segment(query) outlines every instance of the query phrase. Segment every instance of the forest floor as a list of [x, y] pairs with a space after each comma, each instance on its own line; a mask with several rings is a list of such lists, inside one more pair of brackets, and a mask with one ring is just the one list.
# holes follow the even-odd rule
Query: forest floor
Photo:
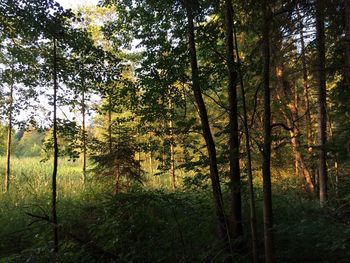
[[[51, 164], [41, 163], [35, 157], [26, 159], [14, 159], [12, 184], [8, 194], [0, 193], [0, 262], [222, 262], [226, 256], [221, 245], [216, 238], [215, 217], [213, 210], [210, 189], [204, 186], [192, 185], [174, 192], [166, 189], [164, 185], [158, 189], [154, 187], [134, 187], [130, 191], [113, 196], [105, 184], [89, 181], [86, 185], [82, 185], [81, 164], [64, 161], [60, 161], [58, 181], [58, 213], [60, 240], [60, 250], [58, 254], [53, 253], [52, 228], [46, 217], [50, 215], [50, 186]], [[275, 245], [277, 262], [350, 262], [350, 198], [332, 199], [328, 207], [321, 209], [318, 203], [300, 189], [296, 180], [281, 176], [274, 180], [273, 190], [275, 233]], [[247, 245], [245, 251], [235, 257], [235, 262], [251, 262], [249, 243], [249, 214], [247, 193], [245, 188], [243, 195], [245, 241]], [[262, 229], [262, 196], [260, 179], [258, 177], [255, 184], [258, 218], [259, 242], [259, 253], [263, 254]], [[349, 190], [345, 183], [344, 188], [339, 190], [345, 193]], [[4, 167], [0, 166], [0, 174], [4, 174]]]

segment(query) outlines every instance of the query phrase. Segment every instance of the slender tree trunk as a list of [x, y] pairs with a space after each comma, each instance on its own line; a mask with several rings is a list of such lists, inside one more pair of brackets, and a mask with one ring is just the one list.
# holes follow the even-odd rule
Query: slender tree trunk
[[264, 15], [263, 38], [263, 58], [264, 68], [263, 72], [264, 102], [264, 132], [263, 155], [262, 169], [263, 181], [263, 197], [264, 201], [263, 208], [264, 235], [265, 251], [265, 260], [267, 263], [274, 262], [273, 233], [273, 220], [272, 201], [271, 178], [271, 165], [270, 161], [271, 157], [271, 143], [272, 139], [271, 134], [271, 117], [270, 94], [270, 40], [269, 33], [270, 35], [271, 12], [269, 6], [269, 2], [266, 0], [264, 2]]
[[109, 94], [108, 101], [109, 105], [108, 112], [108, 134], [109, 150], [110, 155], [112, 152], [112, 101], [111, 94]]
[[294, 84], [294, 103], [292, 104], [293, 110], [293, 123], [294, 121], [293, 126], [295, 126], [294, 129], [294, 135], [292, 138], [292, 140], [294, 140], [296, 146], [298, 147], [294, 148], [297, 150], [295, 153], [295, 176], [298, 177], [299, 177], [300, 171], [300, 159], [297, 153], [298, 150], [299, 142], [299, 129], [297, 128], [299, 123], [299, 112], [298, 108], [299, 104], [299, 97], [297, 85]]
[[323, 207], [327, 200], [327, 181], [328, 177], [327, 172], [326, 155], [327, 129], [326, 102], [326, 84], [325, 61], [325, 14], [324, 12], [325, 4], [323, 0], [316, 0], [316, 35], [317, 57], [317, 70], [318, 92], [318, 136], [319, 158], [319, 191], [320, 203]]
[[339, 165], [338, 156], [336, 153], [335, 160], [335, 164], [334, 162], [335, 170], [335, 193], [337, 199], [339, 196]]
[[345, 20], [346, 18], [345, 25], [345, 32], [346, 50], [346, 67], [345, 78], [347, 87], [350, 88], [350, 0], [345, 0]]
[[239, 147], [238, 124], [237, 93], [236, 89], [237, 81], [237, 72], [235, 67], [234, 54], [233, 22], [233, 9], [231, 0], [225, 0], [225, 29], [226, 51], [228, 78], [229, 115], [229, 128], [230, 132], [229, 145], [229, 151], [231, 198], [231, 216], [230, 218], [232, 235], [235, 239], [243, 235], [242, 225], [241, 191], [241, 184], [239, 160]]
[[299, 133], [299, 132], [298, 128], [294, 128], [290, 133], [291, 139], [291, 144], [295, 155], [296, 165], [296, 169], [300, 170], [306, 182], [309, 192], [313, 193], [315, 190], [314, 184], [313, 184], [310, 172], [305, 163], [304, 157], [301, 152], [300, 149], [300, 144], [298, 139]]
[[11, 69], [12, 78], [10, 86], [9, 102], [8, 117], [7, 144], [6, 163], [5, 183], [5, 192], [9, 191], [10, 180], [11, 172], [11, 156], [12, 136], [12, 123], [13, 103], [13, 91], [14, 87], [13, 72], [13, 66]]
[[[338, 190], [339, 176], [339, 166], [338, 155], [336, 152], [334, 155], [334, 168], [335, 172], [334, 185], [335, 195], [337, 199], [339, 194]], [[330, 115], [328, 120], [329, 126], [329, 136], [331, 141], [335, 140], [334, 139], [333, 134], [333, 121]], [[330, 112], [332, 112], [332, 108], [331, 107], [329, 108]]]
[[82, 133], [83, 151], [83, 179], [84, 185], [86, 182], [86, 167], [87, 155], [86, 136], [86, 114], [85, 97], [85, 93], [86, 92], [82, 91], [82, 103], [81, 107], [82, 113]]
[[57, 177], [58, 157], [58, 153], [57, 128], [57, 92], [58, 88], [57, 77], [57, 72], [58, 68], [57, 63], [57, 40], [55, 37], [53, 40], [53, 80], [54, 84], [53, 91], [53, 131], [54, 153], [53, 163], [52, 186], [52, 220], [54, 239], [54, 251], [58, 253], [58, 226], [56, 206], [57, 204]]
[[304, 104], [306, 117], [305, 119], [307, 138], [307, 142], [309, 147], [312, 145], [312, 126], [311, 117], [310, 106], [309, 93], [308, 74], [306, 60], [306, 55], [304, 35], [304, 24], [300, 15], [299, 11], [298, 10], [297, 14], [300, 21], [300, 36], [301, 52], [301, 56], [303, 75], [303, 90]]
[[171, 139], [170, 146], [170, 173], [172, 182], [173, 190], [176, 190], [176, 182], [175, 165], [174, 147], [173, 139], [174, 140], [173, 134], [172, 131], [172, 120], [170, 120], [169, 124], [171, 131], [171, 136], [170, 141]]
[[[298, 127], [294, 125], [293, 129], [290, 132], [291, 144], [295, 157], [296, 174], [299, 175], [299, 171], [304, 178], [308, 189], [310, 193], [314, 193], [315, 191], [315, 186], [312, 180], [312, 177], [309, 169], [306, 164], [304, 156], [301, 151], [301, 148], [299, 140], [299, 131]], [[288, 115], [284, 111], [283, 114], [289, 127], [292, 127], [293, 125], [292, 121], [290, 120]], [[294, 121], [295, 120], [295, 116], [293, 113], [294, 104], [293, 106], [291, 103], [289, 108], [293, 117]]]
[[140, 139], [140, 135], [139, 126], [137, 129], [137, 138], [138, 142], [137, 151], [138, 167], [138, 176], [140, 179], [141, 175], [141, 154]]
[[250, 134], [248, 120], [246, 102], [245, 91], [243, 79], [243, 73], [241, 70], [241, 63], [240, 59], [238, 46], [236, 32], [233, 24], [234, 35], [235, 47], [238, 69], [240, 84], [242, 100], [243, 112], [243, 119], [245, 138], [245, 143], [247, 154], [247, 170], [248, 180], [249, 194], [250, 216], [250, 222], [251, 234], [252, 248], [253, 262], [256, 263], [258, 262], [258, 252], [257, 237], [256, 214], [255, 201], [253, 180], [252, 165], [251, 151], [250, 140]]
[[170, 145], [170, 171], [172, 182], [173, 190], [176, 190], [176, 182], [175, 165], [174, 150], [174, 146], [172, 142]]
[[214, 141], [209, 123], [208, 116], [205, 104], [202, 95], [199, 78], [198, 66], [195, 42], [194, 21], [193, 13], [191, 3], [184, 1], [185, 3], [186, 13], [187, 19], [189, 47], [189, 54], [191, 63], [192, 79], [192, 87], [194, 94], [195, 100], [198, 108], [204, 137], [206, 144], [209, 159], [210, 173], [211, 180], [214, 199], [214, 203], [217, 217], [219, 222], [220, 233], [220, 237], [225, 240], [228, 238], [228, 231], [226, 218], [224, 208], [217, 164], [216, 150]]
[[139, 179], [141, 175], [141, 152], [139, 148], [138, 150], [138, 175]]
[[170, 175], [172, 183], [173, 190], [176, 190], [176, 182], [175, 165], [174, 146], [173, 124], [173, 116], [172, 112], [173, 108], [172, 102], [170, 97], [169, 102], [169, 109], [171, 113], [170, 119], [169, 122], [170, 143]]

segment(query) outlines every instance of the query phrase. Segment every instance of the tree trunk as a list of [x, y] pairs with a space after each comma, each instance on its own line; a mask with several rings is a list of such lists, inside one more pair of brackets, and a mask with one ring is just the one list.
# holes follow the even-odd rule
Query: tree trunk
[[302, 66], [303, 76], [303, 88], [304, 104], [306, 117], [305, 119], [305, 123], [307, 137], [307, 141], [309, 148], [309, 152], [312, 148], [311, 147], [312, 143], [312, 129], [311, 114], [310, 109], [309, 90], [308, 79], [308, 75], [305, 52], [306, 52], [305, 48], [304, 31], [304, 24], [300, 15], [299, 11], [298, 10], [297, 14], [300, 21], [300, 33], [301, 55]]
[[172, 182], [173, 190], [176, 190], [176, 183], [175, 166], [174, 150], [174, 146], [172, 142], [170, 145], [170, 171]]
[[86, 156], [87, 152], [86, 139], [86, 114], [85, 97], [85, 93], [83, 89], [82, 94], [82, 102], [81, 106], [82, 114], [82, 133], [83, 151], [83, 182], [85, 185], [86, 181]]
[[110, 155], [112, 152], [112, 101], [111, 94], [109, 94], [108, 101], [109, 106], [108, 107], [108, 134], [109, 150]]
[[[296, 165], [296, 169], [300, 170], [306, 182], [309, 192], [313, 193], [315, 190], [314, 184], [313, 184], [310, 172], [306, 165], [304, 158], [300, 150], [300, 144], [298, 139], [299, 133], [299, 132], [298, 128], [294, 127], [290, 132], [291, 140], [291, 144], [295, 155]], [[288, 125], [290, 125], [290, 122], [288, 122]]]
[[173, 108], [172, 102], [170, 97], [169, 102], [169, 109], [171, 113], [170, 119], [169, 122], [170, 143], [170, 175], [172, 183], [173, 190], [176, 190], [176, 182], [175, 165], [174, 146], [173, 124], [173, 116], [172, 112]]
[[137, 155], [138, 157], [137, 156], [138, 162], [138, 177], [141, 178], [141, 154], [140, 139], [140, 135], [139, 126], [137, 129], [137, 142], [138, 140], [137, 149]]
[[13, 72], [13, 67], [11, 67], [12, 73], [11, 71], [12, 77], [11, 75], [12, 78], [10, 86], [9, 102], [8, 117], [7, 144], [6, 163], [5, 183], [5, 192], [9, 191], [10, 180], [11, 172], [11, 155], [12, 135], [12, 123], [13, 103], [13, 91], [14, 87]]
[[53, 80], [54, 84], [53, 91], [53, 131], [54, 153], [53, 163], [52, 186], [52, 222], [54, 238], [54, 251], [58, 253], [58, 232], [57, 213], [56, 209], [57, 189], [57, 181], [56, 183], [57, 177], [58, 157], [58, 153], [57, 128], [57, 91], [58, 87], [57, 78], [57, 69], [58, 71], [57, 62], [57, 41], [54, 36], [53, 43]]
[[336, 153], [334, 165], [335, 167], [335, 194], [336, 198], [339, 198], [339, 163], [337, 154]]
[[292, 128], [289, 132], [290, 134], [291, 145], [292, 147], [295, 159], [295, 172], [296, 176], [302, 175], [305, 179], [309, 192], [313, 193], [315, 190], [314, 183], [313, 185], [311, 174], [307, 166], [302, 153], [300, 144], [299, 140], [300, 132], [298, 126], [298, 119], [299, 119], [297, 102], [299, 98], [298, 99], [297, 91], [294, 84], [294, 103], [290, 98], [291, 89], [290, 89], [288, 84], [286, 85], [283, 77], [284, 75], [283, 65], [279, 64], [276, 68], [277, 94], [277, 99], [286, 107], [281, 107], [281, 112], [285, 119], [288, 126]]
[[317, 96], [318, 102], [318, 137], [319, 159], [319, 191], [320, 203], [323, 207], [327, 200], [327, 181], [328, 177], [327, 173], [326, 154], [327, 131], [326, 130], [327, 126], [326, 105], [326, 85], [325, 62], [325, 15], [324, 10], [325, 6], [323, 0], [316, 0], [316, 36], [317, 58], [317, 70], [318, 92]]
[[235, 238], [241, 237], [243, 233], [242, 226], [241, 190], [241, 184], [239, 160], [239, 148], [238, 125], [237, 93], [236, 89], [237, 81], [237, 72], [235, 67], [234, 54], [233, 24], [233, 9], [231, 0], [225, 0], [225, 29], [226, 51], [228, 78], [229, 115], [229, 129], [230, 133], [229, 144], [230, 183], [231, 191], [231, 215], [230, 219], [232, 235]]
[[[334, 173], [335, 171], [333, 186], [334, 186], [335, 196], [337, 199], [339, 196], [339, 191], [338, 187], [339, 179], [339, 162], [338, 153], [334, 153], [334, 157], [333, 155], [334, 161]], [[333, 132], [333, 121], [330, 115], [328, 120], [329, 126], [329, 136], [331, 141], [334, 141]], [[329, 111], [332, 111], [332, 107], [331, 108], [330, 106]], [[329, 178], [332, 179], [332, 177]]]
[[241, 63], [239, 53], [237, 40], [236, 33], [234, 25], [233, 24], [234, 35], [235, 47], [238, 69], [240, 84], [242, 100], [243, 112], [243, 119], [245, 138], [245, 143], [247, 154], [247, 170], [248, 180], [249, 194], [250, 216], [250, 221], [251, 235], [252, 247], [253, 263], [258, 263], [258, 251], [257, 238], [256, 215], [254, 188], [253, 182], [252, 163], [251, 155], [250, 136], [247, 112], [245, 92], [244, 84], [243, 79], [243, 74], [241, 70]]
[[[299, 101], [299, 97], [297, 85], [294, 82], [294, 103], [290, 104], [293, 109], [292, 114], [293, 112], [293, 120], [294, 132], [294, 136], [291, 137], [293, 141], [294, 141], [296, 146], [299, 146], [299, 129], [297, 128], [299, 123], [299, 113], [298, 109]], [[300, 171], [300, 159], [296, 151], [295, 153], [295, 176], [298, 177], [299, 177]], [[299, 151], [299, 148], [298, 147], [294, 148], [298, 151]]]
[[214, 203], [217, 217], [219, 222], [220, 237], [225, 240], [228, 238], [228, 231], [226, 217], [225, 215], [223, 201], [218, 171], [217, 162], [216, 150], [214, 141], [209, 123], [206, 107], [203, 99], [201, 90], [200, 85], [195, 40], [194, 24], [193, 20], [194, 20], [192, 8], [191, 3], [184, 1], [185, 3], [188, 30], [189, 52], [190, 59], [191, 63], [192, 83], [192, 87], [196, 103], [198, 108], [204, 137], [208, 153], [210, 170], [210, 176], [211, 180], [214, 199]]
[[270, 40], [269, 36], [270, 32], [271, 15], [271, 11], [269, 7], [269, 2], [266, 0], [264, 2], [264, 15], [263, 38], [262, 46], [263, 48], [263, 58], [264, 64], [263, 68], [264, 108], [264, 131], [263, 154], [262, 170], [263, 180], [263, 197], [264, 201], [263, 208], [264, 238], [265, 250], [265, 260], [267, 263], [274, 262], [273, 233], [273, 220], [272, 201], [271, 178], [271, 169], [270, 165], [271, 153], [271, 143], [272, 139], [271, 134], [271, 117], [270, 94]]

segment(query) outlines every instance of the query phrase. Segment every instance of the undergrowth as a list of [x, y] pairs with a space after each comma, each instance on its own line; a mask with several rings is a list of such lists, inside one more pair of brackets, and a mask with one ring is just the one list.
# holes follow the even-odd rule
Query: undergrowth
[[[80, 163], [72, 163], [62, 160], [59, 169], [58, 213], [60, 240], [60, 251], [56, 255], [52, 249], [52, 230], [48, 221], [40, 220], [32, 215], [45, 217], [50, 215], [50, 185], [51, 165], [47, 163], [40, 163], [33, 159], [22, 161], [14, 160], [13, 178], [10, 193], [0, 193], [0, 262], [222, 262], [226, 256], [221, 244], [217, 239], [216, 221], [210, 188], [198, 184], [190, 185], [177, 191], [159, 190], [139, 186], [114, 196], [110, 194], [111, 190], [104, 184], [91, 180], [84, 186], [82, 183]], [[321, 209], [316, 199], [302, 191], [298, 181], [286, 175], [274, 179], [273, 198], [275, 231], [275, 245], [277, 262], [347, 262], [350, 257], [350, 228], [346, 220], [347, 215], [344, 209], [349, 207], [349, 200], [338, 198], [336, 202], [330, 202], [328, 207]], [[251, 262], [249, 222], [249, 213], [247, 189], [243, 188], [243, 197], [244, 227], [245, 233], [244, 240], [246, 245], [241, 254], [235, 256], [235, 262]], [[257, 175], [255, 185], [257, 208], [260, 260], [263, 260], [262, 201], [261, 179]], [[227, 206], [229, 197], [227, 187], [223, 187]], [[345, 194], [346, 186], [342, 186]]]

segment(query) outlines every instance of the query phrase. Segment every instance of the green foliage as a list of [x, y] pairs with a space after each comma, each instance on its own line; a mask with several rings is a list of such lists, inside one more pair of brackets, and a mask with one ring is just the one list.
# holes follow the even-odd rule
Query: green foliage
[[6, 127], [4, 125], [0, 124], [0, 155], [1, 155], [5, 154], [6, 150], [7, 131]]
[[117, 193], [121, 189], [129, 185], [130, 180], [142, 183], [142, 176], [143, 172], [141, 169], [139, 161], [135, 159], [135, 155], [137, 148], [135, 137], [132, 135], [132, 131], [120, 122], [116, 121], [111, 124], [111, 134], [105, 134], [103, 140], [99, 140], [97, 139], [93, 140], [90, 146], [92, 153], [91, 159], [94, 165], [92, 172], [100, 179], [107, 179], [109, 181], [114, 180], [115, 189], [113, 190]]
[[[220, 243], [216, 240], [215, 217], [213, 210], [210, 191], [192, 188], [187, 191], [172, 192], [155, 190], [135, 190], [113, 196], [105, 195], [104, 184], [88, 184], [83, 187], [80, 175], [80, 163], [60, 161], [59, 187], [59, 212], [61, 235], [60, 252], [56, 255], [51, 251], [51, 230], [47, 222], [40, 220], [32, 224], [36, 219], [25, 214], [25, 212], [43, 216], [50, 211], [49, 192], [47, 188], [51, 171], [51, 165], [47, 163], [40, 163], [38, 158], [14, 159], [15, 191], [9, 195], [0, 194], [0, 242], [0, 258], [6, 262], [46, 262], [50, 261], [63, 262], [181, 262], [201, 262], [206, 261], [221, 262], [225, 255], [221, 249]], [[335, 216], [335, 211], [340, 212], [340, 207], [330, 207], [326, 210], [319, 208], [317, 202], [310, 200], [308, 196], [298, 190], [299, 186], [296, 182], [282, 177], [274, 189], [274, 201], [277, 260], [283, 262], [327, 262], [332, 261], [345, 262], [349, 255], [349, 228]], [[261, 182], [258, 176], [255, 182], [259, 207], [257, 215], [262, 216], [261, 204]], [[244, 219], [248, 218], [248, 201], [244, 195]], [[262, 249], [262, 235], [261, 220], [259, 220], [259, 248]], [[236, 259], [237, 262], [250, 262], [249, 255], [244, 255]], [[248, 239], [249, 232], [246, 225], [246, 234]], [[341, 218], [349, 216], [343, 213]], [[225, 193], [226, 199], [229, 193]]]
[[[189, 1], [167, 0], [100, 0], [105, 7], [87, 8], [74, 15], [72, 10], [65, 10], [55, 1], [5, 0], [0, 2], [0, 66], [1, 70], [0, 101], [2, 118], [7, 120], [10, 112], [9, 88], [14, 87], [13, 121], [26, 110], [30, 115], [24, 126], [37, 114], [38, 93], [47, 97], [52, 107], [52, 94], [46, 90], [52, 86], [52, 40], [58, 39], [58, 104], [78, 115], [93, 113], [83, 132], [79, 120], [59, 119], [59, 157], [68, 157], [77, 163], [60, 159], [58, 173], [58, 205], [61, 250], [56, 255], [52, 250], [52, 234], [49, 226], [52, 162], [40, 162], [38, 157], [44, 149], [47, 161], [52, 154], [51, 113], [43, 120], [46, 134], [32, 128], [22, 133], [22, 128], [13, 144], [13, 157], [10, 194], [0, 193], [0, 262], [222, 262], [226, 256], [216, 234], [206, 148], [190, 83], [186, 13], [183, 4]], [[327, 52], [329, 139], [327, 146], [329, 171], [330, 201], [325, 209], [319, 209], [314, 196], [302, 192], [304, 179], [293, 177], [290, 169], [294, 153], [290, 144], [292, 139], [296, 138], [307, 169], [312, 170], [317, 162], [316, 131], [308, 139], [305, 116], [310, 110], [312, 130], [316, 127], [314, 83], [316, 75], [310, 70], [316, 59], [314, 37], [305, 26], [306, 49], [301, 51], [300, 34], [301, 24], [314, 21], [313, 6], [306, 1], [269, 1], [274, 13], [271, 31], [271, 68], [271, 72], [272, 118], [275, 123], [285, 123], [298, 129], [297, 135], [276, 125], [273, 130], [273, 197], [277, 260], [283, 262], [346, 262], [349, 257], [349, 177], [349, 91], [344, 75], [345, 58], [343, 16], [338, 15], [344, 8], [340, 1], [331, 0], [326, 9]], [[215, 142], [221, 182], [226, 204], [230, 202], [226, 179], [228, 172], [228, 139], [227, 78], [221, 1], [190, 1], [194, 12], [195, 33], [200, 82]], [[252, 1], [245, 3], [233, 0], [235, 23], [248, 109], [254, 172], [259, 171], [263, 115], [260, 90], [262, 65], [259, 53], [261, 44], [261, 1]], [[87, 139], [91, 178], [83, 186], [80, 159], [83, 138]], [[242, 182], [245, 243], [249, 243], [247, 183], [244, 168]], [[310, 109], [306, 109], [305, 101], [297, 95], [304, 93], [302, 55], [305, 55], [310, 104]], [[260, 174], [256, 172], [255, 185], [259, 218], [262, 218], [262, 185]], [[169, 192], [169, 174], [172, 156], [174, 160], [178, 191]], [[0, 124], [0, 154], [4, 155], [7, 132], [6, 125]], [[262, 223], [258, 219], [259, 251], [263, 250]], [[250, 257], [245, 250], [234, 260], [248, 262]], [[5, 174], [5, 158], [0, 157], [0, 175]], [[129, 51], [136, 39], [140, 48], [137, 53]], [[238, 106], [241, 111], [242, 101], [237, 99]], [[111, 187], [115, 196], [107, 195]], [[241, 160], [246, 154], [242, 146]]]
[[[172, 262], [200, 260], [202, 255], [205, 251], [205, 247], [209, 244], [211, 238], [206, 233], [210, 224], [212, 217], [207, 218], [210, 210], [207, 200], [204, 196], [193, 194], [172, 194], [161, 192], [152, 192], [142, 191], [126, 194], [121, 194], [109, 200], [107, 199], [103, 206], [105, 210], [98, 210], [101, 215], [96, 223], [90, 227], [90, 234], [95, 238], [96, 242], [117, 256], [116, 261], [121, 262], [128, 262], [132, 261], [141, 262], [171, 261]], [[190, 253], [197, 250], [196, 254]], [[196, 228], [190, 228], [195, 224]], [[105, 234], [109, 231], [109, 235]]]
[[43, 142], [45, 134], [44, 133], [34, 129], [32, 130], [28, 130], [24, 132], [19, 141], [16, 141], [14, 147], [14, 154], [19, 157], [37, 157], [41, 155], [42, 153]]
[[[79, 135], [80, 129], [76, 122], [67, 120], [58, 120], [58, 127], [57, 132], [59, 148], [59, 156], [64, 157], [68, 157], [69, 159], [74, 161], [79, 158], [82, 146], [81, 145], [81, 139]], [[49, 160], [52, 156], [53, 150], [53, 141], [52, 130], [47, 130], [43, 139], [42, 149], [42, 153], [43, 161]]]

